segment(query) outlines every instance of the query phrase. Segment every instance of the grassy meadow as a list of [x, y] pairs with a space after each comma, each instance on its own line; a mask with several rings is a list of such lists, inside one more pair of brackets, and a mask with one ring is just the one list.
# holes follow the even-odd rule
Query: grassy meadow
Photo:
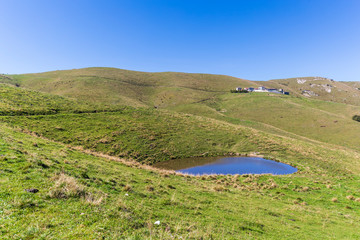
[[[360, 196], [358, 182], [360, 177], [345, 170], [326, 169], [320, 174], [315, 166], [307, 165], [316, 168], [307, 172], [306, 167], [297, 174], [281, 176], [262, 175], [189, 177], [169, 172], [163, 172], [140, 165], [128, 163], [124, 165], [119, 159], [104, 156], [98, 157], [62, 144], [50, 141], [15, 130], [3, 124], [1, 130], [1, 185], [0, 200], [2, 205], [1, 216], [1, 236], [10, 239], [86, 239], [115, 238], [142, 239], [146, 238], [165, 239], [237, 239], [241, 238], [250, 239], [256, 238], [273, 239], [345, 238], [354, 239], [358, 237]], [[37, 188], [39, 193], [29, 193], [23, 189]], [[344, 152], [341, 157], [353, 158]], [[331, 155], [323, 155], [323, 162]], [[154, 225], [155, 221], [160, 221], [160, 225]]]
[[[145, 73], [115, 69], [93, 68], [3, 77], [0, 89], [0, 233], [1, 239], [358, 239], [360, 224], [360, 174], [359, 123], [350, 118], [360, 111], [359, 106], [293, 96], [265, 94], [231, 94], [227, 89], [236, 84], [249, 84], [246, 80], [217, 75], [166, 73]], [[262, 156], [297, 167], [299, 172], [289, 175], [221, 175], [191, 176], [154, 168], [150, 165], [158, 162], [195, 156], [214, 156], [219, 155], [241, 155]]]
[[205, 116], [246, 126], [269, 132], [297, 138], [307, 139], [310, 141], [314, 140], [355, 149], [359, 149], [359, 144], [360, 138], [358, 134], [360, 131], [360, 125], [352, 120], [353, 115], [360, 111], [360, 106], [349, 105], [333, 102], [327, 102], [313, 99], [275, 94], [262, 93], [240, 94], [233, 94], [229, 93], [199, 103], [175, 106], [171, 110]]
[[0, 116], [19, 115], [48, 115], [60, 113], [66, 113], [97, 112], [110, 112], [125, 108], [124, 106], [107, 105], [102, 103], [89, 103], [85, 101], [78, 100], [60, 96], [48, 94], [37, 91], [30, 90], [12, 86], [13, 85], [0, 83]]

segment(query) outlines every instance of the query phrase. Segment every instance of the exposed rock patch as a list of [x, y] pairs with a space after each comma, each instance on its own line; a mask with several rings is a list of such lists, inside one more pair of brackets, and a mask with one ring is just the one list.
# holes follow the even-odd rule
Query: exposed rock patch
[[304, 90], [302, 91], [302, 95], [303, 95], [307, 97], [320, 96], [318, 94], [312, 91], [308, 90]]
[[298, 84], [303, 84], [308, 80], [304, 79], [298, 78], [297, 81]]

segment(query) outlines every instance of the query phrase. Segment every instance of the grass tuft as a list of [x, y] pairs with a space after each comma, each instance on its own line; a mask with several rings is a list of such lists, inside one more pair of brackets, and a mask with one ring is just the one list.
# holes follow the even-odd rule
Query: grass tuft
[[132, 191], [132, 187], [131, 186], [127, 184], [127, 185], [124, 186], [123, 190], [127, 192], [128, 192]]
[[78, 183], [75, 178], [72, 177], [64, 174], [65, 173], [61, 173], [61, 174], [56, 175], [51, 179], [55, 182], [53, 187], [50, 188], [49, 195], [52, 198], [69, 198], [74, 197], [76, 198], [85, 197], [86, 195], [85, 187]]
[[351, 201], [355, 200], [355, 197], [353, 195], [349, 195], [345, 197], [349, 200], [353, 200]]

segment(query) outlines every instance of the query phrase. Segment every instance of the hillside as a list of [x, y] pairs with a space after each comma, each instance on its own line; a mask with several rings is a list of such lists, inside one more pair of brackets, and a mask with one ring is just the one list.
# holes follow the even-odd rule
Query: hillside
[[[132, 163], [122, 164], [124, 160], [105, 156], [99, 157], [88, 154], [57, 143], [19, 132], [0, 123], [1, 163], [0, 200], [2, 204], [1, 219], [1, 235], [6, 239], [60, 239], [95, 239], [110, 238], [197, 239], [202, 238], [225, 239], [267, 239], [271, 238], [304, 239], [315, 238], [328, 239], [332, 238], [357, 239], [360, 219], [358, 211], [359, 203], [353, 200], [360, 197], [358, 190], [358, 167], [353, 175], [343, 171], [338, 177], [331, 167], [321, 173], [302, 173], [289, 176], [227, 176], [195, 178], [140, 167]], [[355, 156], [353, 152], [341, 153], [316, 147], [312, 149], [319, 152], [318, 157], [292, 155], [294, 161], [308, 158], [306, 165], [317, 172], [314, 162], [326, 161], [329, 156], [351, 161]], [[30, 193], [23, 190], [32, 188], [39, 189], [38, 193]], [[154, 225], [155, 221], [160, 221], [161, 225]]]
[[[240, 79], [217, 75], [170, 73], [146, 73], [104, 68], [91, 68], [74, 70], [0, 77], [5, 84], [0, 84], [0, 205], [0, 235], [6, 239], [240, 239], [358, 239], [360, 224], [360, 194], [359, 190], [360, 172], [360, 123], [351, 119], [353, 115], [360, 112], [360, 106], [320, 100], [294, 92], [290, 96], [266, 93], [229, 93], [233, 86], [255, 86], [259, 84]], [[151, 167], [154, 163], [196, 156], [216, 156], [221, 155], [243, 155], [260, 156], [289, 164], [297, 168], [298, 172], [288, 175], [228, 175], [190, 176]], [[340, 83], [352, 88], [353, 83]], [[278, 85], [275, 80], [268, 83]]]
[[360, 90], [360, 81], [356, 81], [358, 82], [342, 82], [342, 83], [354, 88], [356, 90]]
[[228, 93], [219, 96], [216, 98], [194, 104], [181, 105], [171, 108], [171, 110], [185, 113], [189, 113], [201, 116], [205, 116], [240, 125], [254, 128], [260, 130], [299, 139], [315, 140], [351, 148], [359, 149], [360, 135], [360, 124], [352, 120], [352, 116], [360, 112], [360, 106], [351, 105], [317, 100], [309, 98], [262, 93], [240, 94], [234, 94]]
[[[9, 84], [0, 84], [0, 92], [1, 96], [0, 103], [0, 109], [5, 110], [10, 110], [19, 111], [27, 109], [35, 110], [36, 108], [41, 109], [48, 109], [52, 108], [57, 109], [57, 108], [68, 109], [72, 106], [77, 104], [76, 101], [72, 100], [59, 96], [47, 94], [36, 91], [29, 90], [22, 88], [16, 87]], [[73, 107], [76, 108], [76, 106]]]
[[37, 91], [30, 90], [18, 87], [8, 84], [0, 84], [0, 115], [44, 115], [60, 113], [65, 112], [84, 112], [105, 111], [109, 111], [117, 109], [113, 106], [108, 106], [101, 104], [88, 103], [84, 101], [80, 101], [60, 96], [48, 94]]
[[356, 88], [360, 87], [358, 82], [338, 82], [331, 79], [320, 77], [300, 77], [298, 78], [280, 79], [263, 82], [258, 82], [272, 88], [281, 88], [285, 89], [293, 94], [297, 96], [302, 96], [310, 98], [328, 101], [350, 104], [355, 105], [360, 105], [360, 91]]
[[[360, 92], [357, 88], [357, 82], [337, 82], [327, 78], [313, 77], [273, 80], [265, 82], [255, 82], [227, 76], [206, 74], [194, 74], [170, 72], [154, 73], [141, 72], [109, 68], [87, 68], [43, 73], [2, 76], [0, 80], [27, 89], [34, 89], [38, 91], [69, 97], [78, 101], [94, 104], [100, 109], [99, 105], [107, 105], [107, 109], [125, 105], [137, 107], [153, 107], [213, 118], [272, 133], [299, 138], [304, 138], [358, 149], [359, 136], [355, 133], [360, 132], [360, 126], [350, 118], [354, 115], [360, 113]], [[290, 96], [257, 93], [245, 95], [232, 94], [228, 92], [236, 86], [242, 87], [259, 86], [261, 85], [273, 88], [282, 88], [290, 92]]]
[[22, 87], [49, 93], [75, 98], [81, 100], [111, 104], [116, 104], [136, 106], [154, 106], [165, 107], [171, 105], [201, 101], [228, 91], [238, 85], [257, 86], [257, 84], [250, 81], [232, 77], [220, 75], [202, 74], [192, 74], [171, 72], [155, 73], [140, 72], [110, 68], [86, 68], [84, 69], [79, 69], [32, 74], [13, 75], [3, 79], [4, 82], [16, 84]]
[[28, 74], [12, 75], [0, 75], [0, 82], [9, 83], [26, 88], [59, 95], [75, 98], [81, 100], [108, 104], [138, 106], [155, 106], [163, 108], [202, 101], [226, 92], [237, 87], [255, 87], [263, 85], [269, 88], [282, 88], [290, 92], [295, 96], [301, 96], [316, 99], [356, 105], [360, 105], [360, 87], [359, 82], [338, 82], [331, 79], [320, 77], [303, 77], [284, 79], [280, 79], [265, 81], [252, 81], [223, 75], [205, 74], [196, 74], [173, 72], [159, 72], [155, 73], [134, 71], [125, 70], [113, 68], [88, 68]]
[[[360, 164], [358, 151], [317, 142], [311, 142], [265, 132], [219, 120], [185, 114], [152, 109], [126, 109], [108, 113], [60, 113], [38, 116], [2, 116], [0, 122], [0, 155], [1, 167], [0, 190], [2, 237], [10, 239], [60, 239], [144, 238], [163, 239], [197, 239], [201, 238], [226, 239], [280, 239], [340, 238], [357, 239], [360, 217], [358, 210], [360, 198], [358, 187]], [[291, 164], [300, 170], [295, 174], [282, 176], [262, 175], [192, 177], [168, 171], [157, 170], [134, 161], [149, 162], [166, 160], [171, 158], [230, 153], [252, 154], [255, 150], [269, 158]], [[37, 193], [28, 192], [23, 189], [38, 189]]]

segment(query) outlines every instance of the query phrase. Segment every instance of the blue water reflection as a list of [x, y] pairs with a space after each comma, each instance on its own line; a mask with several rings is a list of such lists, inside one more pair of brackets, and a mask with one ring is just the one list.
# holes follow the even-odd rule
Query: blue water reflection
[[[289, 174], [297, 172], [297, 169], [289, 165], [282, 163], [274, 161], [256, 157], [227, 157], [223, 158], [214, 158], [205, 162], [193, 160], [191, 163], [188, 162], [192, 160], [185, 161], [181, 160], [173, 160], [167, 163], [163, 163], [161, 167], [174, 170], [178, 172], [190, 174], [194, 175], [213, 174], [269, 174], [280, 175]], [[181, 166], [183, 162], [184, 167]], [[197, 161], [200, 164], [196, 164]]]

